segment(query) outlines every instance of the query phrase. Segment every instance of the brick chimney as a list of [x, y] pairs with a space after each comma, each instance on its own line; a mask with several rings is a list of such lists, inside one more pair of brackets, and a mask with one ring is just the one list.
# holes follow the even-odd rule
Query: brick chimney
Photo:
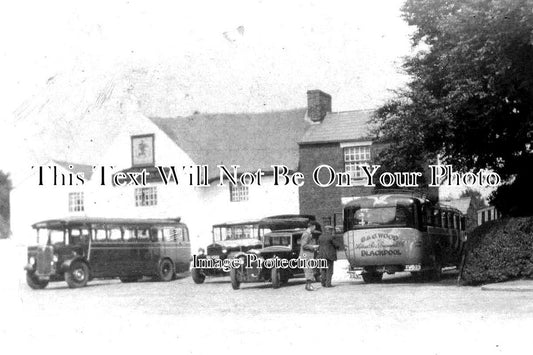
[[331, 112], [331, 95], [328, 94], [320, 90], [308, 90], [307, 93], [308, 113], [307, 114], [310, 120], [314, 122], [321, 122], [324, 118], [328, 112]]

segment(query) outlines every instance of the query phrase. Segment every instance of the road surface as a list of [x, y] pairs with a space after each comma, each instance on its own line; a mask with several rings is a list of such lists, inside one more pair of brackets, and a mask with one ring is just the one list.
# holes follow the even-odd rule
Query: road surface
[[189, 276], [167, 283], [153, 282], [149, 280], [124, 284], [117, 280], [96, 280], [83, 289], [68, 289], [65, 282], [53, 283], [46, 290], [33, 291], [20, 279], [4, 306], [0, 330], [3, 346], [12, 346], [21, 353], [55, 353], [98, 354], [102, 353], [187, 354], [229, 353], [272, 354], [292, 352], [375, 354], [501, 354], [526, 353], [533, 342], [529, 334], [533, 324], [533, 293], [484, 292], [478, 287], [462, 287], [455, 284], [456, 273], [448, 271], [442, 281], [435, 283], [417, 283], [406, 272], [386, 277], [380, 284], [364, 284], [362, 280], [350, 280], [344, 277], [342, 267], [337, 267], [335, 278], [336, 287], [307, 292], [301, 279], [291, 280], [287, 286], [275, 290], [267, 283], [243, 284], [241, 290], [233, 291], [228, 278], [209, 279], [202, 285], [195, 285]]

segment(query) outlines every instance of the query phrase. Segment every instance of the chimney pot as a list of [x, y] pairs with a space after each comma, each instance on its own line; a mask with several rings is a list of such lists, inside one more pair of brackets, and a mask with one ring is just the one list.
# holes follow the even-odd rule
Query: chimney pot
[[325, 117], [328, 112], [331, 112], [331, 95], [328, 94], [320, 90], [307, 90], [308, 115], [309, 119], [314, 122], [321, 122]]

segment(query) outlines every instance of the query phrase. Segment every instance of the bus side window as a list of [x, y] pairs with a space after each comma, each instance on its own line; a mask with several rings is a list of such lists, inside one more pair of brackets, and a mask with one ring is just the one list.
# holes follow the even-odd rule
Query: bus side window
[[466, 229], [466, 220], [465, 216], [462, 216], [460, 219], [461, 225], [460, 229], [463, 231]]
[[451, 229], [455, 228], [454, 227], [454, 216], [453, 212], [449, 212], [448, 215], [448, 227]]
[[235, 238], [233, 236], [233, 229], [232, 231], [231, 227], [226, 227], [226, 235], [224, 236], [224, 240], [231, 239]]
[[172, 241], [172, 229], [167, 228], [163, 228], [161, 231], [162, 235], [162, 240], [165, 242]]
[[89, 241], [91, 237], [91, 233], [90, 229], [85, 229], [85, 228], [80, 230], [82, 242], [85, 243], [89, 243]]
[[455, 219], [455, 213], [450, 213], [449, 216], [449, 226], [451, 229], [455, 229], [456, 228]]
[[176, 227], [178, 228], [174, 228], [174, 240], [178, 242], [183, 242], [183, 229], [180, 227]]
[[80, 231], [77, 229], [70, 229], [69, 231], [70, 237], [69, 244], [78, 244], [81, 242], [81, 238]]
[[121, 229], [117, 228], [112, 228], [114, 229], [109, 229], [107, 230], [108, 234], [108, 240], [112, 241], [121, 240], [122, 238], [122, 233]]
[[150, 228], [149, 232], [150, 234], [150, 240], [153, 242], [157, 242], [159, 240], [159, 236], [158, 233], [159, 229], [157, 228]]
[[213, 233], [214, 241], [216, 242], [221, 240], [222, 239], [221, 234], [221, 228], [219, 227], [213, 229]]
[[448, 228], [448, 221], [447, 214], [449, 214], [445, 211], [441, 211], [441, 224], [443, 228]]
[[93, 232], [93, 240], [96, 241], [105, 241], [106, 239], [106, 230], [104, 229], [100, 229], [94, 229]]
[[136, 237], [135, 236], [135, 230], [130, 229], [126, 229], [124, 235], [124, 240], [127, 241], [131, 242], [135, 241]]
[[426, 219], [428, 227], [429, 226], [434, 226], [434, 212], [432, 208], [428, 206], [425, 206]]
[[181, 229], [179, 228], [164, 228], [163, 231], [163, 240], [169, 242], [178, 242], [182, 241], [182, 236]]
[[434, 212], [434, 224], [436, 227], [440, 227], [442, 226], [441, 215], [441, 211], [439, 209], [435, 209]]
[[183, 241], [185, 242], [189, 242], [189, 237], [188, 230], [187, 228], [183, 228]]
[[146, 241], [150, 240], [150, 233], [148, 229], [138, 229], [137, 232], [137, 239], [140, 241]]

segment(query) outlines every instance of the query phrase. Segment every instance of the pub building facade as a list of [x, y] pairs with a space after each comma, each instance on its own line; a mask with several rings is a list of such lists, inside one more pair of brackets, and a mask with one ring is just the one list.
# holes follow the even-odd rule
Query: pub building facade
[[[369, 120], [372, 114], [370, 110], [331, 112], [331, 96], [319, 90], [309, 90], [307, 94], [307, 108], [260, 113], [216, 114], [196, 114], [186, 117], [146, 117], [140, 110], [131, 112], [129, 122], [114, 139], [104, 155], [90, 165], [59, 161], [45, 162], [49, 166], [56, 166], [60, 177], [84, 171], [84, 183], [71, 186], [37, 186], [36, 171], [11, 191], [13, 236], [25, 244], [32, 243], [34, 234], [30, 226], [40, 220], [69, 216], [132, 218], [174, 218], [179, 216], [188, 225], [193, 252], [211, 242], [213, 225], [233, 221], [256, 220], [270, 215], [289, 214], [313, 214], [321, 224], [332, 225], [341, 223], [342, 204], [354, 197], [373, 193], [373, 188], [365, 187], [360, 164], [369, 165], [383, 146], [372, 135]], [[177, 186], [173, 181], [162, 183], [157, 167], [174, 167], [178, 170], [200, 165], [208, 167], [208, 174], [197, 178], [209, 186], [191, 186], [188, 181], [180, 180]], [[227, 181], [220, 186], [218, 165], [230, 166], [239, 165], [238, 173], [255, 173], [259, 168], [265, 173], [261, 185], [255, 184], [234, 186]], [[315, 168], [323, 164], [330, 165], [335, 171], [350, 173], [351, 187], [319, 187], [311, 179]], [[272, 165], [285, 165], [291, 173], [300, 171], [306, 178], [302, 187], [292, 184], [273, 186]], [[117, 173], [138, 173], [144, 169], [151, 174], [145, 177], [146, 186], [132, 184], [117, 186], [122, 180], [113, 181], [112, 176]]]

